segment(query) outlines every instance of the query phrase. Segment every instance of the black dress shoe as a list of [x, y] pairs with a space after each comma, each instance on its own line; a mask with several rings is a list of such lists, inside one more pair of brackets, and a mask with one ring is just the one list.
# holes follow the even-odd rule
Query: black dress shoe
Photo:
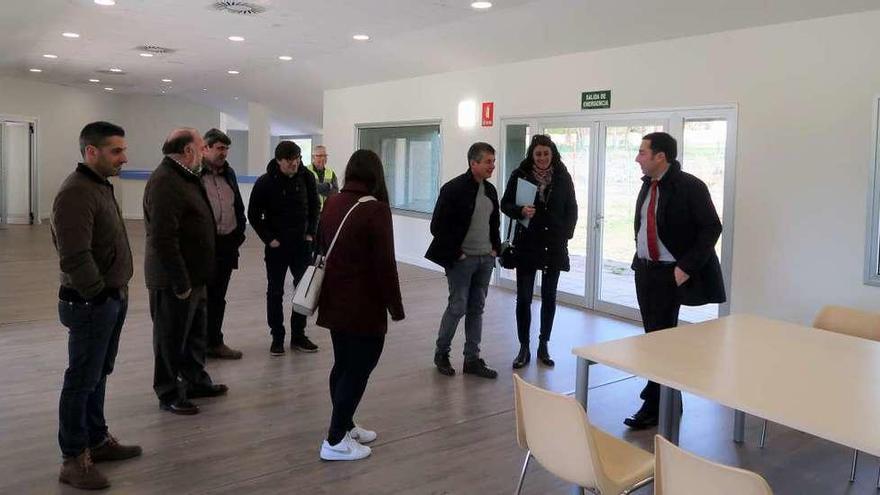
[[228, 386], [224, 384], [211, 384], [213, 385], [195, 387], [186, 394], [190, 398], [198, 398], [215, 397], [225, 395], [228, 391]]
[[160, 409], [179, 415], [196, 415], [199, 411], [198, 406], [187, 400], [183, 399], [177, 399], [171, 402], [160, 402]]
[[550, 358], [548, 350], [546, 341], [541, 341], [538, 348], [537, 355], [538, 361], [542, 364], [549, 367], [555, 367], [555, 362]]
[[528, 347], [528, 343], [523, 345], [521, 345], [520, 349], [512, 364], [512, 369], [519, 369], [523, 367], [530, 362], [531, 353]]
[[658, 426], [659, 421], [658, 414], [646, 411], [640, 409], [640, 410], [630, 417], [624, 420], [625, 425], [634, 430], [642, 430]]

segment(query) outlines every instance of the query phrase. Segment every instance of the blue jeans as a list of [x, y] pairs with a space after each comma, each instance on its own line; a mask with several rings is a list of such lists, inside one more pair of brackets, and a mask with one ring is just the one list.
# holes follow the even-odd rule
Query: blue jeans
[[460, 319], [465, 316], [465, 334], [464, 357], [466, 361], [479, 359], [480, 351], [479, 347], [482, 331], [482, 316], [489, 285], [496, 258], [488, 254], [479, 256], [468, 256], [464, 259], [456, 261], [452, 266], [446, 269], [449, 292], [448, 304], [441, 321], [436, 344], [435, 354], [448, 354]]
[[127, 312], [127, 296], [119, 299], [109, 297], [101, 304], [58, 301], [60, 322], [69, 329], [68, 346], [69, 364], [64, 376], [64, 382], [60, 398], [59, 415], [60, 424], [58, 437], [63, 457], [77, 457], [84, 449], [97, 446], [106, 439], [108, 431], [104, 415], [104, 405], [106, 377], [112, 372], [117, 354], [120, 334]]

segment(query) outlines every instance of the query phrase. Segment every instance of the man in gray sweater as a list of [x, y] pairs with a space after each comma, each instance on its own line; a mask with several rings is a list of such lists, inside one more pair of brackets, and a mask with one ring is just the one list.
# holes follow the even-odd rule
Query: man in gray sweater
[[83, 160], [64, 181], [54, 201], [51, 220], [52, 238], [60, 260], [59, 318], [68, 330], [68, 364], [61, 393], [58, 438], [64, 460], [58, 481], [83, 489], [101, 489], [111, 485], [107, 479], [92, 463], [126, 459], [142, 455], [140, 446], [122, 446], [109, 432], [104, 416], [105, 380], [113, 369], [128, 305], [128, 283], [133, 274], [132, 257], [126, 229], [115, 198], [113, 186], [106, 178], [117, 175], [127, 160], [124, 129], [108, 122], [94, 122], [85, 126], [80, 133], [80, 148]]

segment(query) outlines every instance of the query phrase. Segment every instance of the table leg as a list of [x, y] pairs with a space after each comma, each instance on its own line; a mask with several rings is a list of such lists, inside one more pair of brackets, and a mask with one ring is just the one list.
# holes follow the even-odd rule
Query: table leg
[[682, 405], [681, 392], [675, 389], [660, 384], [660, 413], [658, 429], [658, 433], [674, 444], [678, 445], [679, 441], [679, 433]]
[[742, 443], [744, 440], [745, 413], [739, 410], [734, 410], [734, 429], [733, 438], [734, 442], [738, 443]]
[[[595, 363], [583, 358], [579, 357], [577, 359], [575, 394], [576, 400], [582, 405], [585, 411], [587, 411], [589, 374], [589, 366]], [[582, 487], [574, 486], [570, 490], [570, 495], [583, 495]]]
[[577, 362], [575, 396], [576, 400], [583, 406], [585, 411], [587, 410], [588, 390], [589, 366], [595, 363], [583, 358], [578, 357]]

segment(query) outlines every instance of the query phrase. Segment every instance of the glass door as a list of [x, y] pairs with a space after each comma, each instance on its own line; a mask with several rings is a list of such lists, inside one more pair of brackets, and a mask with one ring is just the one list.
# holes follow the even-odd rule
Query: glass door
[[[519, 165], [524, 157], [530, 141], [533, 127], [530, 123], [522, 122], [505, 123], [504, 129], [503, 156], [503, 162], [500, 168], [501, 174], [496, 177], [496, 182], [498, 186], [499, 198], [504, 194], [507, 182], [511, 174]], [[516, 277], [515, 270], [509, 270], [499, 266], [496, 271], [499, 285], [516, 290]], [[501, 227], [502, 241], [507, 238], [510, 226], [510, 218], [501, 213]]]
[[633, 225], [636, 199], [642, 184], [642, 173], [635, 159], [643, 136], [651, 132], [664, 131], [668, 126], [664, 120], [651, 121], [607, 121], [600, 124], [599, 148], [597, 170], [595, 213], [593, 226], [595, 230], [593, 255], [596, 269], [593, 274], [595, 287], [592, 307], [597, 310], [632, 319], [640, 319], [635, 291], [634, 276], [631, 265], [635, 249]]
[[[589, 237], [589, 201], [590, 197], [589, 182], [593, 149], [592, 125], [581, 123], [566, 124], [562, 123], [554, 123], [543, 126], [543, 133], [549, 136], [557, 146], [562, 160], [573, 180], [578, 208], [578, 219], [573, 237], [569, 242], [570, 271], [561, 273], [558, 285], [558, 292], [561, 300], [581, 305], [585, 304], [587, 293], [587, 273], [589, 273], [588, 253]], [[540, 286], [540, 277], [535, 284]]]

